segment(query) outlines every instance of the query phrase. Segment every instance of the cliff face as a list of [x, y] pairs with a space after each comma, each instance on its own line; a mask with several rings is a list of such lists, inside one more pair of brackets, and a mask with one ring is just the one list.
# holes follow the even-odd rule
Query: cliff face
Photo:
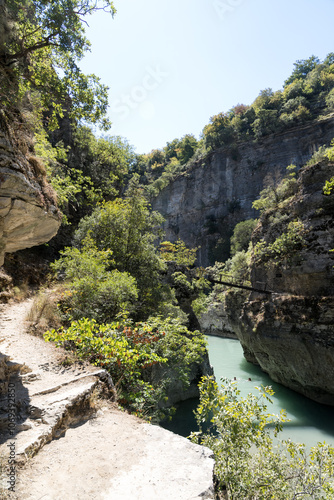
[[253, 237], [253, 244], [263, 240], [269, 245], [280, 235], [287, 232], [289, 222], [297, 219], [303, 223], [305, 229], [304, 242], [301, 248], [282, 259], [263, 259], [253, 261], [251, 271], [253, 284], [259, 281], [267, 283], [268, 288], [275, 291], [270, 297], [253, 293], [241, 303], [235, 304], [235, 294], [231, 293], [227, 295], [227, 306], [232, 324], [242, 344], [245, 356], [248, 361], [258, 364], [273, 380], [281, 383], [319, 402], [334, 406], [334, 253], [329, 251], [334, 248], [334, 193], [326, 197], [322, 191], [325, 181], [334, 175], [334, 164], [319, 163], [302, 170], [299, 181], [299, 189], [293, 198], [284, 207], [273, 210], [262, 217]]
[[197, 163], [187, 172], [176, 179], [162, 191], [152, 203], [153, 209], [159, 211], [165, 218], [166, 239], [173, 241], [180, 238], [192, 247], [200, 246], [198, 263], [205, 266], [228, 256], [229, 240], [236, 222], [258, 216], [251, 204], [258, 196], [264, 185], [264, 180], [269, 173], [275, 178], [286, 173], [285, 169], [291, 162], [301, 168], [317, 148], [324, 144], [328, 145], [334, 136], [334, 118], [288, 130], [283, 133], [270, 136], [256, 143], [251, 142], [239, 144], [237, 149], [230, 150], [224, 149], [217, 151], [204, 162]]
[[44, 243], [51, 239], [57, 232], [60, 225], [60, 217], [56, 204], [55, 195], [46, 181], [44, 167], [39, 160], [33, 153], [33, 146], [28, 137], [22, 132], [21, 141], [18, 134], [13, 134], [7, 123], [0, 118], [0, 266], [3, 265], [5, 252], [12, 252]]

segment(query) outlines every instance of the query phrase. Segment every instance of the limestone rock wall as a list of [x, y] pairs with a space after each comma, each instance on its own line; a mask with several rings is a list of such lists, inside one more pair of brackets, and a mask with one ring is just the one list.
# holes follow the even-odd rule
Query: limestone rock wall
[[204, 334], [222, 337], [225, 338], [231, 338], [236, 339], [237, 337], [233, 329], [229, 319], [223, 303], [219, 302], [213, 302], [209, 307], [207, 311], [201, 314], [198, 319], [200, 324], [200, 329]]
[[298, 219], [303, 222], [306, 230], [304, 247], [288, 258], [277, 261], [253, 261], [251, 272], [253, 282], [259, 281], [266, 282], [269, 288], [277, 292], [269, 296], [253, 293], [236, 304], [236, 293], [229, 293], [226, 300], [230, 320], [236, 333], [242, 344], [246, 359], [260, 366], [274, 380], [318, 402], [334, 406], [334, 254], [330, 250], [334, 248], [334, 193], [326, 197], [322, 191], [325, 181], [334, 175], [334, 164], [320, 163], [303, 169], [300, 178], [300, 185], [297, 193], [284, 209], [279, 209], [262, 217], [253, 238], [254, 244], [262, 239], [271, 244], [278, 235], [286, 232], [289, 221]]
[[44, 243], [51, 239], [57, 232], [60, 225], [60, 216], [56, 204], [55, 194], [46, 181], [45, 170], [39, 159], [34, 156], [33, 147], [20, 148], [16, 139], [5, 122], [0, 119], [0, 266], [3, 265], [5, 252], [12, 252]]
[[200, 246], [197, 264], [205, 266], [228, 256], [229, 238], [236, 223], [249, 218], [257, 217], [257, 213], [252, 207], [252, 203], [258, 196], [264, 185], [264, 180], [268, 174], [275, 176], [286, 173], [286, 168], [291, 162], [301, 167], [322, 144], [329, 144], [334, 135], [334, 119], [332, 118], [295, 128], [279, 134], [269, 136], [257, 142], [240, 143], [234, 152], [224, 149], [218, 150], [205, 160], [196, 164], [188, 171], [162, 190], [152, 204], [153, 209], [159, 211], [165, 218], [166, 239], [174, 241], [180, 238], [192, 247]]

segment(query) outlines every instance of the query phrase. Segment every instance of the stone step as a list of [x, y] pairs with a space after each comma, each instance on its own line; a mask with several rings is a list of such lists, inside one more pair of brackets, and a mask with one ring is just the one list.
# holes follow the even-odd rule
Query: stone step
[[[103, 369], [89, 374], [85, 374], [77, 378], [55, 386], [46, 387], [44, 390], [34, 393], [30, 391], [26, 393], [25, 397], [20, 397], [17, 401], [14, 411], [3, 413], [0, 419], [0, 426], [3, 430], [1, 438], [1, 443], [12, 441], [15, 445], [15, 451], [17, 463], [23, 464], [28, 458], [34, 455], [47, 443], [63, 434], [70, 425], [89, 418], [92, 411], [91, 406], [91, 398], [93, 397], [94, 389], [101, 385], [100, 380], [109, 378]], [[15, 425], [12, 432], [8, 432], [8, 424], [13, 421], [14, 414]], [[0, 454], [5, 448], [3, 443], [0, 447]]]

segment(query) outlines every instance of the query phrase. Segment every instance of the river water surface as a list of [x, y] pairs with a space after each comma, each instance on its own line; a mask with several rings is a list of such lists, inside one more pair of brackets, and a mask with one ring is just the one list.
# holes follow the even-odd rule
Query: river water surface
[[[210, 362], [214, 369], [215, 376], [218, 382], [223, 376], [232, 379], [236, 377], [241, 396], [245, 396], [250, 392], [257, 393], [256, 386], [272, 386], [275, 393], [273, 400], [273, 405], [268, 405], [268, 412], [277, 413], [284, 408], [290, 421], [284, 424], [284, 430], [280, 435], [281, 439], [292, 439], [293, 441], [305, 443], [309, 447], [324, 441], [334, 446], [334, 408], [329, 407], [318, 404], [301, 395], [274, 382], [258, 367], [248, 362], [244, 359], [240, 341], [212, 336], [207, 336]], [[184, 402], [180, 405], [172, 421], [162, 425], [179, 434], [186, 436], [193, 430], [197, 430], [193, 412], [197, 405], [197, 399]]]

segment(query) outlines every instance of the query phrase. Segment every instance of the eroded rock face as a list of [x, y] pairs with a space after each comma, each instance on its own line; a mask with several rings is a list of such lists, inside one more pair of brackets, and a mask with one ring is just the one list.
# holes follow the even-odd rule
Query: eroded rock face
[[286, 174], [286, 167], [292, 163], [300, 167], [304, 165], [318, 147], [324, 144], [328, 145], [334, 136], [334, 118], [291, 129], [285, 132], [266, 137], [257, 142], [240, 143], [232, 152], [227, 148], [218, 150], [205, 160], [194, 165], [192, 169], [181, 175], [163, 190], [152, 203], [153, 209], [159, 211], [166, 219], [164, 226], [167, 240], [174, 241], [180, 238], [190, 247], [200, 247], [198, 254], [198, 265], [206, 266], [216, 261], [228, 258], [229, 246], [229, 239], [236, 223], [251, 218], [255, 218], [259, 215], [251, 206], [263, 188], [266, 175], [271, 174], [275, 177]]
[[253, 245], [262, 239], [269, 243], [273, 242], [277, 236], [286, 232], [289, 222], [297, 219], [303, 222], [306, 231], [304, 244], [302, 248], [288, 257], [277, 262], [270, 260], [252, 263], [252, 283], [265, 282], [270, 290], [278, 292], [268, 296], [253, 293], [238, 305], [235, 301], [236, 294], [230, 293], [226, 300], [231, 322], [242, 344], [246, 359], [260, 366], [274, 380], [318, 402], [334, 406], [334, 255], [330, 250], [334, 248], [334, 194], [325, 197], [322, 190], [326, 180], [334, 176], [334, 164], [319, 163], [304, 169], [301, 174], [298, 193], [284, 208], [273, 211], [262, 218], [253, 238]]
[[223, 302], [215, 302], [209, 305], [208, 310], [200, 315], [198, 319], [200, 324], [200, 330], [204, 333], [208, 335], [219, 336], [219, 337], [236, 339], [237, 337], [233, 329], [224, 306]]
[[60, 225], [60, 219], [59, 212], [56, 206], [55, 194], [45, 180], [45, 172], [41, 163], [27, 148], [26, 154], [17, 147], [9, 131], [4, 124], [0, 123], [0, 171], [0, 266], [3, 265], [5, 253], [35, 246], [48, 241], [56, 234]]

